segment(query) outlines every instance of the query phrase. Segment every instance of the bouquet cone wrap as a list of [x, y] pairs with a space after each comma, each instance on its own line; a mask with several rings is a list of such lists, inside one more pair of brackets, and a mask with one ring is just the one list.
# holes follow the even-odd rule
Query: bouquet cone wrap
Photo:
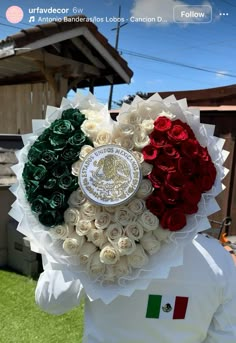
[[146, 289], [152, 280], [167, 278], [171, 269], [183, 263], [183, 249], [194, 237], [197, 233], [211, 227], [207, 217], [220, 209], [215, 198], [224, 188], [222, 181], [228, 170], [222, 166], [228, 154], [223, 148], [224, 140], [214, 136], [214, 126], [200, 123], [200, 110], [188, 108], [186, 100], [176, 100], [173, 95], [163, 100], [157, 93], [147, 100], [136, 97], [131, 105], [124, 104], [121, 108], [116, 122], [111, 119], [107, 107], [97, 102], [94, 96], [77, 94], [73, 100], [62, 99], [60, 108], [48, 106], [45, 120], [33, 120], [33, 134], [23, 135], [24, 148], [17, 153], [18, 163], [13, 168], [19, 182], [10, 189], [16, 198], [9, 214], [18, 221], [18, 231], [29, 238], [32, 250], [42, 254], [52, 268], [70, 272], [71, 279], [80, 279], [87, 295], [91, 300], [100, 299], [107, 304], [120, 295], [130, 296], [135, 290]]

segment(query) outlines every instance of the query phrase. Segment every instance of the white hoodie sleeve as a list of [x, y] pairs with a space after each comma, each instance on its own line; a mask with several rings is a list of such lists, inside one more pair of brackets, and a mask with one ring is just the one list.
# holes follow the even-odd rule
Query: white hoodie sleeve
[[228, 264], [228, 276], [229, 274], [228, 280], [225, 280], [226, 285], [224, 291], [222, 295], [222, 304], [218, 308], [213, 317], [209, 328], [207, 336], [203, 343], [231, 343], [236, 342], [236, 269], [234, 265], [231, 269]]
[[44, 267], [45, 271], [40, 275], [37, 285], [35, 293], [35, 299], [37, 304], [46, 312], [52, 314], [59, 315], [64, 313], [79, 305], [84, 293], [82, 285], [78, 279], [76, 280], [71, 272], [66, 270], [60, 270], [59, 265], [56, 271], [51, 264], [47, 260], [47, 264], [44, 263]]

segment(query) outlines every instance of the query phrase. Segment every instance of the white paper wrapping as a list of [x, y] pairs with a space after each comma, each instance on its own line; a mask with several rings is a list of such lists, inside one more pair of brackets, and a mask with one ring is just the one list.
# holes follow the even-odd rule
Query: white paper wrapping
[[[186, 244], [192, 240], [197, 232], [207, 230], [210, 226], [207, 216], [219, 210], [215, 197], [224, 189], [222, 181], [228, 171], [223, 164], [228, 155], [223, 149], [224, 140], [213, 136], [215, 126], [211, 125], [200, 124], [199, 110], [187, 108], [186, 98], [178, 101], [172, 96], [162, 100], [158, 93], [145, 101], [137, 95], [131, 105], [123, 104], [117, 118], [118, 124], [112, 121], [106, 106], [98, 103], [92, 93], [85, 96], [78, 93], [72, 101], [63, 98], [60, 108], [48, 106], [45, 121], [39, 120], [33, 122], [33, 134], [23, 135], [24, 148], [17, 153], [18, 163], [13, 169], [17, 176], [18, 183], [11, 188], [12, 193], [17, 197], [9, 214], [19, 222], [17, 230], [29, 238], [32, 250], [44, 255], [54, 269], [71, 270], [75, 279], [79, 278], [90, 300], [100, 299], [108, 304], [119, 295], [129, 296], [137, 289], [146, 289], [153, 279], [167, 278], [171, 268], [183, 264], [183, 250]], [[161, 244], [161, 248], [157, 253], [149, 257], [149, 261], [145, 267], [139, 270], [135, 269], [127, 276], [120, 277], [117, 284], [104, 285], [96, 280], [91, 280], [84, 267], [80, 265], [77, 256], [67, 256], [62, 247], [63, 241], [53, 239], [46, 228], [38, 221], [37, 216], [32, 213], [30, 206], [25, 197], [24, 184], [22, 177], [22, 173], [29, 149], [40, 134], [55, 120], [61, 117], [62, 111], [69, 108], [77, 108], [88, 117], [99, 116], [103, 118], [101, 127], [106, 127], [112, 132], [119, 123], [125, 123], [128, 114], [133, 113], [141, 114], [145, 113], [145, 117], [155, 119], [157, 115], [163, 112], [174, 114], [177, 118], [189, 124], [201, 145], [207, 148], [217, 171], [217, 175], [215, 183], [211, 190], [203, 194], [198, 205], [199, 210], [196, 214], [187, 216], [187, 224], [182, 230], [171, 233], [168, 240]]]

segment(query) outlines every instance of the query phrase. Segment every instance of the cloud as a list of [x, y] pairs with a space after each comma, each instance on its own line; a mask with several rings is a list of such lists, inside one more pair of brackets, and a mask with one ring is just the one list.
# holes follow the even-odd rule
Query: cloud
[[[141, 20], [138, 22], [143, 22], [148, 25], [158, 24], [162, 23], [166, 24], [170, 24], [175, 22], [176, 18], [179, 19], [180, 9], [183, 9], [175, 6], [185, 6], [184, 9], [185, 11], [205, 12], [206, 12], [207, 18], [210, 17], [210, 13], [211, 5], [208, 0], [202, 1], [202, 4], [191, 6], [184, 1], [176, 0], [166, 0], [162, 1], [152, 0], [134, 0], [133, 8], [131, 10], [131, 15], [138, 19], [144, 18], [144, 19], [148, 18], [152, 19], [153, 18], [162, 18], [162, 21], [156, 20]], [[189, 17], [181, 17], [181, 22], [184, 24], [190, 20]], [[194, 22], [200, 22], [204, 20], [204, 18], [201, 17], [197, 18], [193, 18]], [[174, 18], [174, 12], [175, 14], [175, 21]], [[206, 6], [208, 7], [201, 7]]]
[[217, 71], [216, 73], [216, 77], [219, 78], [227, 77], [228, 75], [227, 76], [228, 72], [226, 71]]

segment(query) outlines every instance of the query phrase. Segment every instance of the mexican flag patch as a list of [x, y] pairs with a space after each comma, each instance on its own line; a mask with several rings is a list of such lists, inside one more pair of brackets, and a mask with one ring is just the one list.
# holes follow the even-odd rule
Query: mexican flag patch
[[154, 295], [150, 294], [148, 298], [148, 301], [146, 313], [146, 318], [161, 319], [184, 319], [186, 314], [188, 303], [188, 297], [175, 296], [163, 295]]

